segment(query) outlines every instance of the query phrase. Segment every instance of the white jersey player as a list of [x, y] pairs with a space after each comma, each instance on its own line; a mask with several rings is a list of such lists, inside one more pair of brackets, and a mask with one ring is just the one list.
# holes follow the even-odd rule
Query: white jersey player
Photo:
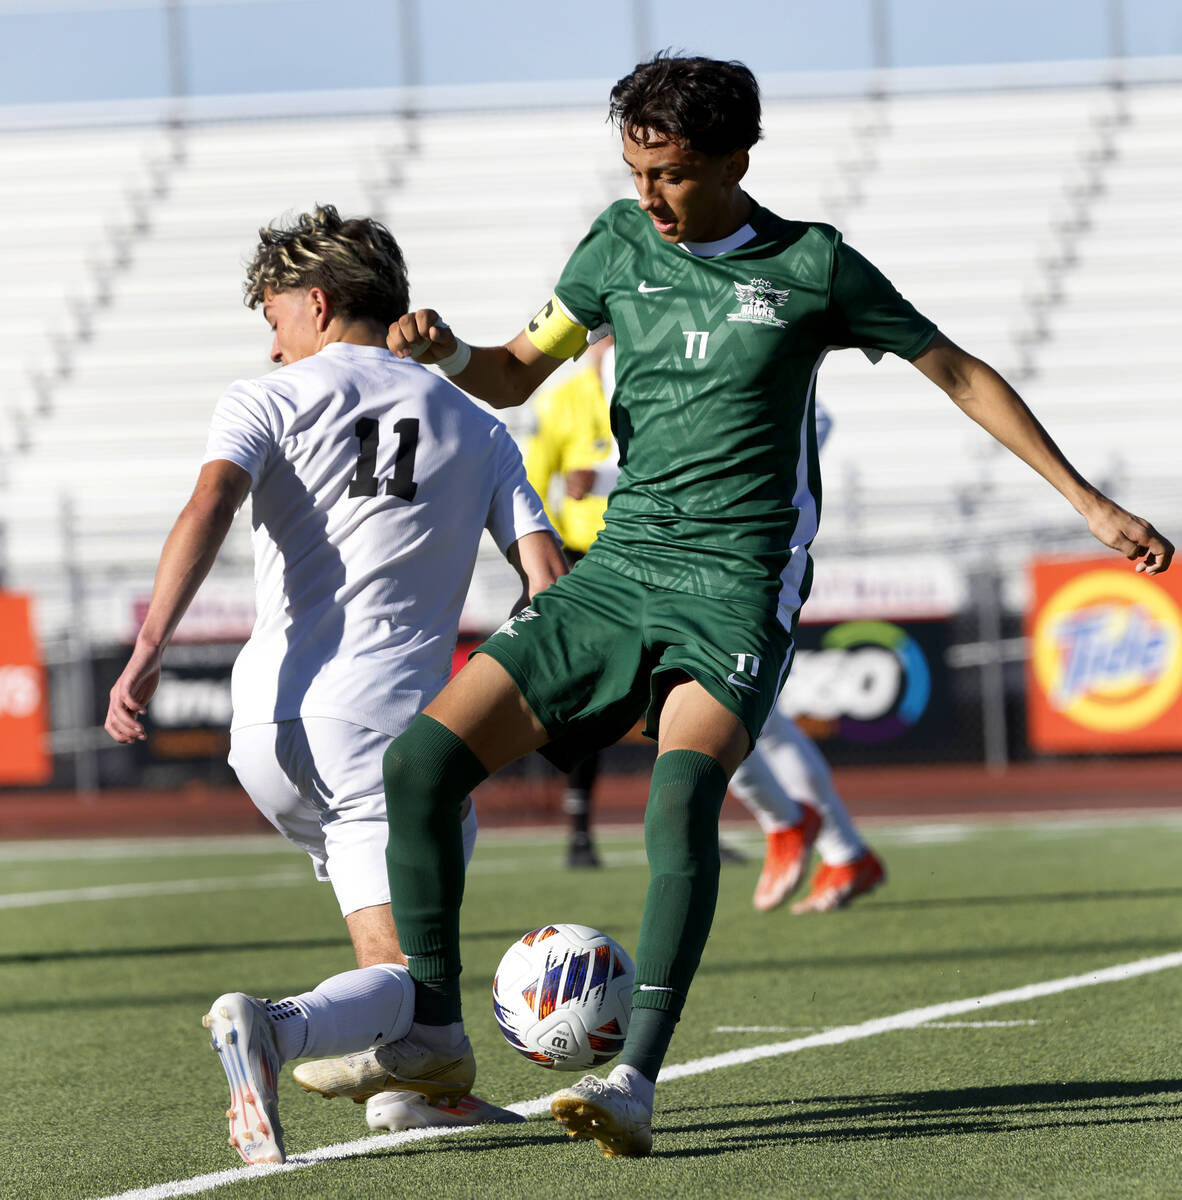
[[[255, 626], [234, 667], [231, 764], [259, 808], [284, 834], [312, 854], [319, 878], [331, 878], [344, 915], [378, 904], [386, 917], [385, 808], [380, 772], [382, 750], [445, 684], [480, 537], [486, 527], [504, 554], [524, 535], [550, 530], [537, 496], [527, 484], [520, 455], [505, 426], [427, 368], [397, 359], [384, 348], [336, 342], [259, 380], [235, 383], [215, 409], [205, 462], [232, 462], [250, 474], [257, 613]], [[374, 786], [360, 811], [354, 795], [347, 822], [325, 822], [322, 793], [338, 793], [327, 773], [357, 770], [360, 763]], [[293, 782], [319, 776], [315, 788]], [[476, 819], [469, 810], [470, 840]]]
[[[479, 541], [485, 528], [520, 574], [526, 600], [566, 571], [557, 540], [505, 427], [432, 371], [388, 353], [385, 332], [409, 307], [403, 256], [386, 228], [369, 219], [344, 221], [326, 206], [284, 228], [265, 228], [247, 279], [247, 304], [262, 309], [275, 334], [271, 358], [283, 366], [266, 378], [232, 384], [215, 409], [205, 458], [194, 493], [164, 544], [151, 603], [128, 665], [111, 691], [106, 729], [120, 743], [146, 737], [140, 718], [157, 685], [164, 650], [214, 560], [239, 506], [251, 495], [257, 607], [256, 625], [234, 668], [230, 762], [256, 805], [281, 832], [311, 856], [317, 877], [332, 883], [354, 945], [358, 969], [328, 979], [311, 991], [273, 1003], [237, 991], [220, 996], [204, 1019], [231, 1085], [230, 1140], [247, 1162], [284, 1161], [275, 1085], [281, 1064], [291, 1058], [349, 1053], [403, 1037], [410, 1025], [414, 996], [389, 909], [382, 758], [385, 748], [445, 683]], [[453, 1108], [432, 1107], [416, 1093], [385, 1093], [370, 1100], [366, 1116], [374, 1129], [521, 1119], [469, 1095]], [[471, 801], [464, 817], [466, 855], [476, 838]]]

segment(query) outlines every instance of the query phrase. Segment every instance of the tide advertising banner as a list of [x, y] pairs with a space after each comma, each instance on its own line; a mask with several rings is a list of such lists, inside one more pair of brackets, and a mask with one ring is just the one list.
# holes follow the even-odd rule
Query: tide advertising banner
[[52, 762], [46, 746], [48, 727], [46, 677], [33, 627], [30, 599], [24, 595], [0, 592], [0, 785], [46, 783], [52, 774]]
[[1028, 658], [1027, 662], [1028, 732], [1031, 748], [1042, 752], [1069, 753], [1176, 750], [1182, 748], [1182, 573], [1146, 577], [1110, 558], [1090, 558], [1036, 560], [1031, 567], [1031, 605], [1027, 614]]

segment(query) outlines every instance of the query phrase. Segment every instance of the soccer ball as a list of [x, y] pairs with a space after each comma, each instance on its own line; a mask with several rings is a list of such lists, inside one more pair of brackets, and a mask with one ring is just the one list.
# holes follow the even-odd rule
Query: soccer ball
[[525, 1057], [546, 1068], [574, 1071], [596, 1066], [611, 1060], [623, 1046], [629, 1019], [634, 966], [627, 954], [611, 937], [592, 928], [575, 924], [556, 924], [531, 931], [510, 946], [500, 962], [493, 984], [493, 1010], [505, 1039]]

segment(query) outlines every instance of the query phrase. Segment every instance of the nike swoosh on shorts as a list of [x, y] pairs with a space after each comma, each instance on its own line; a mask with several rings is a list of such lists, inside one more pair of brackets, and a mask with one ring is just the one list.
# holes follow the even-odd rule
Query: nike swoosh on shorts
[[727, 682], [739, 687], [754, 691], [758, 691], [757, 687], [748, 684], [738, 679], [734, 673], [731, 673], [727, 678]]

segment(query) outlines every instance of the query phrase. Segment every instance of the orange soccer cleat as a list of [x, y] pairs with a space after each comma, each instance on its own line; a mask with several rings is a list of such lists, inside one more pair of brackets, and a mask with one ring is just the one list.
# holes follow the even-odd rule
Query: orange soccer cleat
[[769, 911], [781, 905], [801, 882], [813, 846], [822, 824], [820, 815], [813, 807], [801, 803], [801, 820], [793, 826], [767, 834], [765, 861], [753, 898], [754, 907], [761, 911]]
[[791, 911], [796, 915], [812, 912], [828, 912], [845, 906], [856, 897], [867, 893], [885, 881], [886, 874], [882, 863], [872, 851], [867, 850], [851, 863], [836, 866], [822, 863], [806, 896], [792, 906]]

